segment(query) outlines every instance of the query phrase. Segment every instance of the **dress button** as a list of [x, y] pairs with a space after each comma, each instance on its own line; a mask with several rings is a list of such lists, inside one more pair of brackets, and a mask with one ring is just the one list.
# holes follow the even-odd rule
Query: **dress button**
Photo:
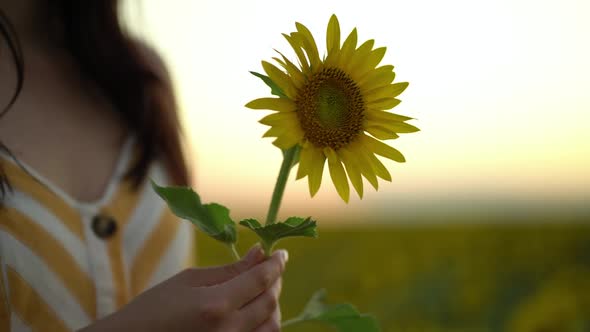
[[117, 229], [117, 224], [115, 220], [111, 217], [106, 215], [96, 215], [92, 220], [92, 229], [96, 236], [100, 238], [105, 239], [111, 236], [116, 233]]

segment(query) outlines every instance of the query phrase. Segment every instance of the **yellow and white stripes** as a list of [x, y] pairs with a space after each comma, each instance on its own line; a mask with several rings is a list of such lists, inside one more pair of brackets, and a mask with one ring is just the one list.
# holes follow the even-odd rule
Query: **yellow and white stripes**
[[[96, 203], [78, 203], [26, 166], [26, 172], [6, 158], [1, 162], [14, 189], [8, 196], [0, 210], [0, 331], [71, 331], [79, 329], [120, 308], [144, 290], [178, 272], [187, 265], [187, 257], [192, 256], [192, 227], [174, 217], [146, 183], [135, 192], [127, 182], [121, 180], [129, 160], [131, 151], [128, 147], [122, 154], [119, 166], [104, 197]], [[116, 231], [109, 237], [98, 237], [92, 226], [92, 219], [98, 214], [111, 216], [116, 223]], [[160, 164], [154, 164], [147, 177], [159, 183], [167, 183], [166, 172]]]

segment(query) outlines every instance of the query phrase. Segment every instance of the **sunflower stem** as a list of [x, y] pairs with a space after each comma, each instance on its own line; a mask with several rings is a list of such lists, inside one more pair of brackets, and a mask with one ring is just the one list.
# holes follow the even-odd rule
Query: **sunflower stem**
[[234, 245], [233, 243], [229, 245], [229, 248], [231, 252], [232, 256], [236, 262], [240, 260], [241, 258], [236, 248], [235, 243]]
[[283, 155], [283, 159], [273, 193], [271, 201], [266, 220], [267, 225], [275, 223], [282, 199], [291, 168], [292, 168], [295, 157], [299, 150], [299, 145], [295, 145], [295, 146], [289, 149], [284, 151]]

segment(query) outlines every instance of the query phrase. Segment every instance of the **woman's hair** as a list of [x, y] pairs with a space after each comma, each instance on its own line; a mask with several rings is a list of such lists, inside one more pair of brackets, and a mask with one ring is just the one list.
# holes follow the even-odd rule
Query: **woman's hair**
[[[137, 186], [142, 183], [153, 160], [162, 157], [171, 174], [173, 185], [188, 185], [189, 177], [180, 141], [180, 126], [176, 110], [176, 105], [171, 85], [165, 72], [161, 70], [158, 58], [145, 47], [127, 34], [122, 27], [119, 15], [119, 0], [60, 0], [51, 2], [57, 17], [63, 25], [65, 46], [67, 50], [79, 65], [84, 76], [94, 82], [108, 98], [127, 126], [136, 136], [140, 146], [139, 156], [126, 176]], [[0, 36], [5, 40], [16, 68], [18, 82], [12, 99], [6, 108], [0, 108], [0, 119], [18, 97], [26, 74], [22, 53], [18, 41], [18, 36], [0, 10]], [[8, 180], [0, 169], [0, 202], [9, 187]], [[9, 150], [0, 142], [0, 149]], [[3, 51], [0, 56], [5, 56]]]

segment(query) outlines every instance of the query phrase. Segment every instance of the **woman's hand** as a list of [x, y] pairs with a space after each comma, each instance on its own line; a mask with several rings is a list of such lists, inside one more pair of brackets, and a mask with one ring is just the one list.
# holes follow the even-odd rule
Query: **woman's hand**
[[288, 256], [286, 251], [279, 250], [266, 260], [261, 248], [253, 248], [240, 262], [219, 267], [200, 269], [189, 269], [182, 272], [143, 293], [119, 311], [82, 330], [81, 332], [116, 331], [128, 331], [157, 332], [161, 331], [214, 332], [269, 332], [280, 331], [280, 313], [278, 302], [281, 289], [281, 278]]

